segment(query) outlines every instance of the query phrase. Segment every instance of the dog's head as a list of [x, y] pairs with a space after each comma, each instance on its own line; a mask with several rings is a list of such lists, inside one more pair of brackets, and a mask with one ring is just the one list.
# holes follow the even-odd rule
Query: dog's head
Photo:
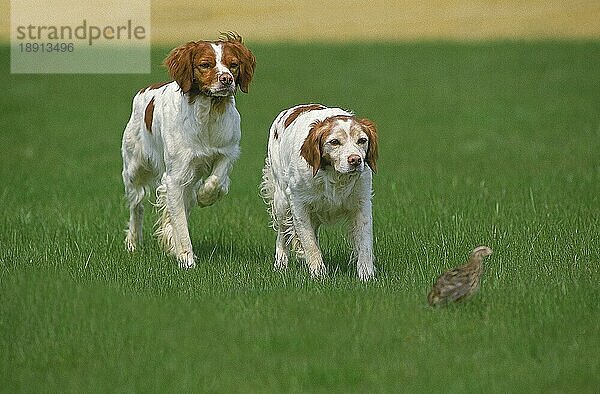
[[187, 43], [172, 50], [164, 61], [170, 75], [177, 82], [183, 93], [188, 95], [191, 103], [200, 94], [212, 97], [223, 97], [232, 95], [236, 92], [237, 88], [246, 93], [253, 76], [255, 67], [255, 58], [251, 51], [242, 43], [242, 38], [234, 33], [223, 34], [222, 39], [217, 41], [200, 41]]
[[338, 172], [345, 174], [361, 173], [365, 168], [365, 162], [373, 172], [377, 171], [376, 161], [378, 156], [378, 138], [375, 124], [367, 119], [358, 119], [352, 116], [333, 116], [311, 124], [310, 131], [301, 148], [301, 156], [311, 165], [314, 177], [320, 168], [330, 165]]

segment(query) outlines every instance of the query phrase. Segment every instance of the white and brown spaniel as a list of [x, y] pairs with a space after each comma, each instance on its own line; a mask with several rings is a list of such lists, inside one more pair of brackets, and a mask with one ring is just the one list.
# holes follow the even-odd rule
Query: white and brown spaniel
[[372, 173], [376, 171], [378, 146], [376, 126], [370, 120], [357, 118], [351, 113], [338, 108], [329, 108], [316, 104], [297, 106], [281, 112], [271, 126], [268, 145], [268, 152], [261, 185], [261, 194], [268, 205], [277, 235], [274, 266], [278, 268], [287, 268], [290, 247], [306, 260], [311, 276], [316, 277], [327, 274], [318, 242], [318, 233], [320, 225], [341, 219], [345, 220], [349, 232], [359, 279], [368, 280], [375, 274], [373, 247], [372, 203]]
[[143, 200], [148, 193], [156, 189], [156, 204], [160, 211], [160, 217], [156, 224], [156, 234], [165, 251], [174, 255], [182, 268], [194, 268], [195, 260], [187, 222], [190, 209], [197, 204], [203, 208], [210, 205], [229, 192], [229, 173], [239, 154], [240, 128], [240, 116], [236, 108], [234, 95], [238, 88], [243, 92], [247, 92], [254, 73], [255, 58], [236, 33], [224, 34], [221, 40], [190, 42], [172, 50], [164, 62], [173, 81], [165, 83], [152, 85], [139, 91], [134, 98], [132, 114], [124, 132], [122, 144], [123, 169], [122, 174], [130, 210], [129, 226], [126, 235], [126, 247], [133, 252], [142, 240]]

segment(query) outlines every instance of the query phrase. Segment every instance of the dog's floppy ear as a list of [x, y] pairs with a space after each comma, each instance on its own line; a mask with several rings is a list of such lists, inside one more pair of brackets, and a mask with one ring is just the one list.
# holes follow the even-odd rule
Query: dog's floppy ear
[[311, 124], [309, 132], [305, 139], [300, 151], [300, 154], [312, 168], [313, 178], [316, 174], [321, 166], [321, 149], [322, 137], [325, 132], [324, 121], [316, 121]]
[[364, 131], [367, 135], [369, 140], [368, 147], [365, 160], [373, 172], [376, 173], [377, 171], [377, 166], [376, 162], [378, 157], [378, 137], [377, 133], [376, 126], [373, 122], [368, 119], [361, 119], [357, 121], [362, 125]]
[[238, 78], [236, 82], [242, 92], [248, 93], [248, 88], [253, 76], [256, 64], [256, 59], [250, 50], [244, 45], [241, 37], [236, 33], [231, 32], [227, 33], [222, 33], [223, 38], [226, 39], [225, 44], [231, 48], [240, 61], [240, 68]]
[[189, 42], [172, 50], [163, 63], [167, 68], [170, 75], [178, 84], [184, 94], [190, 92], [194, 83], [194, 70], [193, 61], [194, 55], [198, 48], [199, 43], [195, 42]]

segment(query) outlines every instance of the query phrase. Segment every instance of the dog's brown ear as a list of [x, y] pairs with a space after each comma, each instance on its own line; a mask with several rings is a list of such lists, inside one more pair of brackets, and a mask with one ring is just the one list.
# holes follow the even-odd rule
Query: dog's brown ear
[[376, 173], [377, 171], [377, 166], [376, 162], [378, 158], [378, 138], [376, 126], [371, 120], [367, 119], [361, 119], [357, 121], [362, 125], [364, 131], [367, 135], [369, 140], [368, 147], [365, 160], [373, 172]]
[[177, 82], [183, 93], [189, 93], [194, 83], [194, 76], [193, 61], [195, 53], [198, 49], [199, 43], [195, 42], [189, 42], [172, 50], [163, 63], [167, 68], [169, 73], [173, 80]]
[[305, 139], [300, 151], [300, 154], [312, 168], [313, 178], [316, 174], [321, 166], [321, 147], [322, 137], [325, 131], [323, 121], [316, 121], [311, 124], [309, 132]]
[[240, 68], [238, 78], [236, 82], [242, 92], [248, 93], [248, 88], [253, 76], [256, 64], [255, 56], [252, 53], [243, 43], [242, 38], [236, 33], [231, 32], [227, 33], [222, 33], [222, 35], [225, 40], [225, 45], [230, 47], [240, 62]]

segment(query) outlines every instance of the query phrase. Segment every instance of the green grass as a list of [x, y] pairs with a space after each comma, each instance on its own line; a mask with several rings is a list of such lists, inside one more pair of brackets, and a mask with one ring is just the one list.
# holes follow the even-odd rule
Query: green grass
[[[318, 45], [251, 45], [259, 64], [249, 95], [237, 95], [243, 130], [241, 157], [233, 171], [230, 195], [213, 207], [192, 212], [191, 235], [199, 261], [198, 269], [184, 273], [160, 249], [151, 235], [155, 214], [147, 208], [144, 249], [131, 256], [124, 251], [123, 236], [127, 215], [120, 177], [120, 139], [136, 89], [167, 78], [159, 63], [170, 48], [154, 48], [153, 75], [9, 75], [7, 47], [1, 47], [0, 192], [0, 391], [246, 391], [597, 392], [600, 380], [600, 42], [511, 42], [464, 44], [442, 43]], [[345, 107], [378, 123], [380, 136], [379, 172], [375, 177], [374, 217], [378, 280], [364, 285], [347, 264], [348, 250], [339, 227], [325, 228], [322, 244], [330, 275], [325, 281], [312, 281], [298, 262], [282, 274], [271, 269], [275, 238], [258, 191], [269, 125], [280, 109], [306, 101]], [[469, 250], [481, 243], [493, 247], [480, 293], [468, 302], [437, 311], [426, 306], [425, 295], [438, 273], [465, 260]]]

